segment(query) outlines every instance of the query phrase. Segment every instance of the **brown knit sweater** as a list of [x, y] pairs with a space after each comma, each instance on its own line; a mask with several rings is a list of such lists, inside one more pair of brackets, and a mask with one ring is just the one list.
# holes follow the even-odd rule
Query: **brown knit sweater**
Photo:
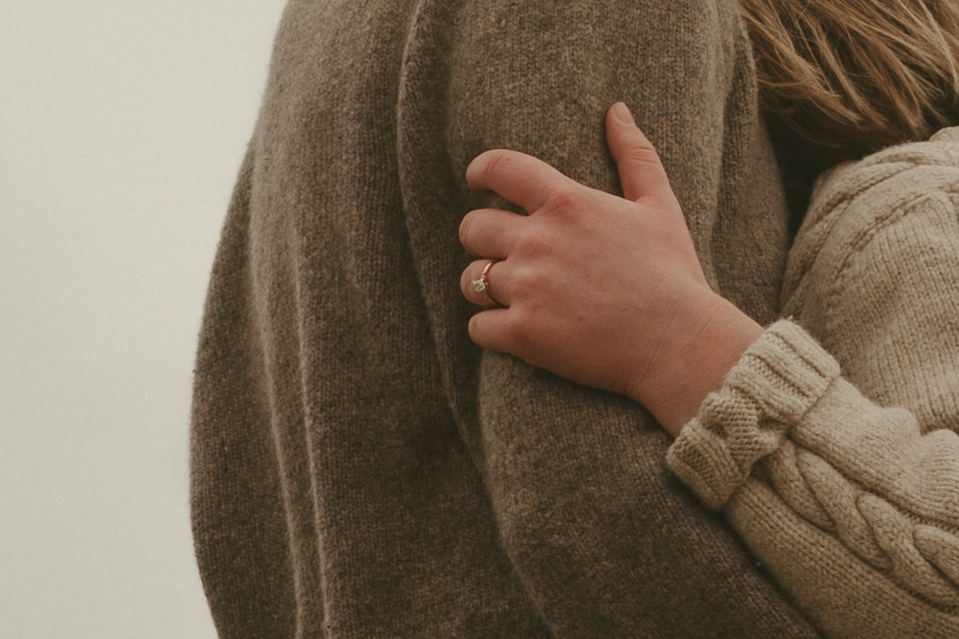
[[761, 323], [775, 319], [787, 252], [787, 217], [771, 150], [757, 115], [749, 47], [733, 0], [474, 0], [292, 0], [280, 27], [262, 110], [232, 201], [212, 275], [197, 360], [192, 437], [192, 512], [198, 564], [217, 628], [223, 637], [813, 637], [816, 632], [756, 566], [722, 519], [703, 508], [664, 466], [669, 439], [642, 409], [618, 397], [574, 385], [507, 356], [482, 353], [468, 338], [466, 326], [473, 309], [458, 293], [458, 277], [469, 260], [458, 243], [457, 226], [467, 210], [496, 202], [488, 195], [470, 195], [463, 176], [469, 160], [488, 148], [506, 147], [533, 154], [589, 186], [615, 191], [618, 183], [603, 139], [602, 114], [616, 100], [625, 100], [661, 153], [711, 283]]
[[791, 252], [784, 294], [784, 312], [800, 324], [784, 320], [771, 326], [728, 374], [722, 390], [706, 399], [696, 420], [689, 423], [669, 454], [670, 465], [712, 508], [723, 508], [733, 526], [830, 637], [959, 638], [959, 310], [959, 129], [948, 129], [927, 142], [892, 148], [821, 177], [808, 215]]

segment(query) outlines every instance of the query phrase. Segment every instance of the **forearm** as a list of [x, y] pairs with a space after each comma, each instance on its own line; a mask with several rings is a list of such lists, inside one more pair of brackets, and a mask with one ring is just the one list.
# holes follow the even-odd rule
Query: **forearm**
[[[748, 560], [726, 526], [697, 507], [662, 467], [667, 439], [645, 411], [621, 399], [567, 382], [508, 356], [484, 352], [478, 378], [468, 376], [469, 367], [446, 364], [442, 350], [460, 334], [448, 329], [450, 318], [466, 324], [461, 308], [450, 311], [437, 277], [437, 238], [420, 239], [446, 222], [423, 218], [415, 207], [409, 207], [414, 250], [423, 266], [422, 281], [446, 378], [465, 382], [450, 390], [457, 406], [475, 410], [479, 432], [469, 432], [500, 528], [498, 532], [530, 594], [557, 635], [589, 634], [696, 636], [739, 633], [745, 636], [812, 636], [812, 629]], [[709, 252], [716, 219], [734, 214], [728, 201], [741, 199], [763, 214], [753, 223], [774, 235], [785, 226], [785, 210], [775, 196], [776, 167], [763, 161], [763, 131], [752, 104], [748, 60], [738, 57], [749, 45], [738, 28], [735, 5], [698, 1], [664, 4], [652, 2], [616, 2], [611, 11], [590, 3], [550, 3], [547, 15], [517, 16], [508, 3], [472, 17], [478, 28], [464, 27], [465, 51], [454, 53], [451, 77], [437, 90], [450, 91], [456, 100], [448, 115], [449, 128], [430, 132], [450, 148], [449, 160], [459, 171], [489, 148], [508, 148], [537, 157], [584, 184], [613, 192], [618, 184], [602, 138], [601, 113], [618, 99], [635, 106], [638, 120], [661, 145], [671, 179], [696, 230], [692, 241]], [[589, 16], [592, 31], [566, 30], [562, 37], [544, 39], [544, 25], [574, 24]], [[491, 269], [492, 286], [503, 290], [509, 259]], [[505, 206], [488, 191], [470, 200], [471, 207]], [[778, 270], [784, 255], [766, 254], [763, 269]], [[725, 139], [729, 127], [744, 127], [749, 133]], [[581, 299], [571, 308], [588, 315], [591, 306]], [[762, 308], [776, 293], [771, 288], [755, 304]], [[677, 73], [685, 75], [681, 97], [675, 93]], [[412, 195], [432, 202], [432, 192]], [[729, 590], [715, 588], [716, 583], [736, 584]], [[462, 397], [461, 387], [474, 391], [474, 397]], [[662, 60], [662, 50], [678, 57]], [[405, 170], [421, 170], [412, 161]]]
[[954, 561], [959, 554], [959, 540], [951, 534], [959, 520], [959, 506], [949, 488], [959, 482], [959, 437], [950, 431], [938, 431], [922, 436], [910, 412], [877, 407], [839, 376], [839, 365], [811, 338], [791, 322], [781, 322], [766, 330], [729, 374], [721, 390], [707, 398], [697, 418], [691, 422], [669, 452], [669, 465], [711, 508], [722, 509], [756, 555], [828, 634], [840, 636], [954, 636], [959, 629], [959, 617], [941, 612], [959, 603]]

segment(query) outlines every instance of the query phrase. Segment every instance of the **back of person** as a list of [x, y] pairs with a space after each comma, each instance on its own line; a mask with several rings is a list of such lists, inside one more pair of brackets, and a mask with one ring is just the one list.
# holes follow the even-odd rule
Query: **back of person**
[[263, 109], [239, 179], [213, 273], [197, 361], [192, 443], [192, 505], [198, 564], [221, 637], [408, 636], [509, 637], [813, 637], [817, 633], [759, 570], [720, 518], [707, 512], [667, 472], [663, 460], [669, 441], [643, 409], [608, 394], [574, 385], [503, 355], [480, 352], [465, 332], [471, 306], [456, 292], [459, 273], [468, 262], [455, 233], [465, 211], [499, 201], [467, 192], [463, 177], [467, 162], [487, 148], [508, 147], [532, 153], [586, 184], [613, 192], [618, 185], [602, 136], [601, 113], [621, 98], [638, 106], [638, 119], [661, 150], [710, 282], [762, 323], [775, 318], [788, 242], [788, 220], [770, 146], [758, 116], [749, 45], [733, 2], [708, 0], [527, 3], [292, 0], [280, 27]]

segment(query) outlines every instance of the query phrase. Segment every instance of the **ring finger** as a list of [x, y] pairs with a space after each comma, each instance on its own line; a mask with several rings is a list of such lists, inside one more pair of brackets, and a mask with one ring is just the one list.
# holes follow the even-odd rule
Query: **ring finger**
[[475, 304], [489, 308], [508, 307], [509, 303], [507, 291], [503, 285], [505, 272], [504, 268], [505, 262], [498, 260], [478, 260], [471, 263], [464, 271], [461, 277], [461, 291], [466, 298]]

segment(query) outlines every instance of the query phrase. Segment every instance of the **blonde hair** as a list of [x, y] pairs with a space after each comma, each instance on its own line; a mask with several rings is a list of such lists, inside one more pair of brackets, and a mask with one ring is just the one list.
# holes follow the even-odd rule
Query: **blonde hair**
[[937, 129], [959, 123], [959, 4], [956, 0], [740, 0], [741, 10], [748, 27], [755, 53], [761, 103], [767, 112], [819, 152], [835, 161], [858, 157], [895, 143], [928, 138]]

